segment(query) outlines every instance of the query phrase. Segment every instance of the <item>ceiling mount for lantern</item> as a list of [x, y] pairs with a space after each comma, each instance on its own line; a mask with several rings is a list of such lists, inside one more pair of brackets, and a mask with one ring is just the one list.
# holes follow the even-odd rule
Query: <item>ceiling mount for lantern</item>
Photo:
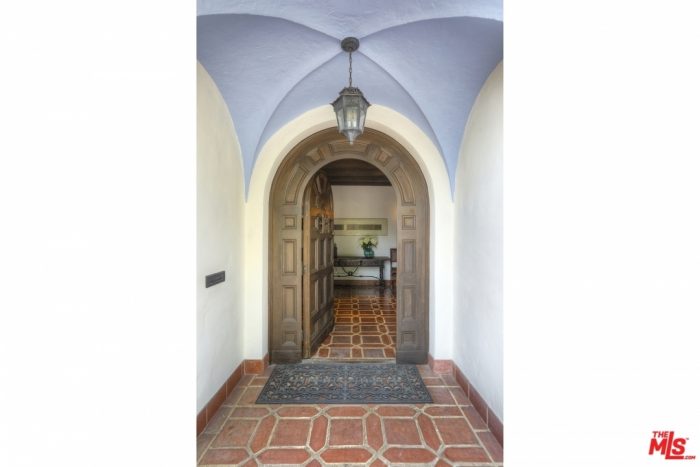
[[359, 47], [359, 39], [358, 39], [354, 37], [345, 37], [341, 42], [341, 48], [346, 52], [351, 53], [356, 51]]
[[363, 132], [367, 109], [370, 105], [360, 90], [360, 89], [352, 86], [352, 53], [358, 50], [359, 46], [359, 39], [352, 37], [346, 37], [341, 42], [341, 49], [349, 54], [349, 85], [341, 90], [338, 97], [332, 104], [337, 117], [338, 130], [346, 136], [351, 144]]

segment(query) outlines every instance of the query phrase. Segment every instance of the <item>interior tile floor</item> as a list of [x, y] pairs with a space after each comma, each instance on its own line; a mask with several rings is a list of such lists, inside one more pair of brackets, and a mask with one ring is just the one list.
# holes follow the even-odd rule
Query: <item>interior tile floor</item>
[[403, 405], [256, 405], [255, 401], [273, 368], [269, 368], [261, 376], [245, 375], [197, 439], [197, 458], [199, 466], [214, 465], [296, 465], [309, 466], [332, 465], [363, 465], [380, 466], [401, 464], [439, 466], [460, 465], [492, 467], [503, 465], [502, 449], [496, 440], [452, 376], [434, 373], [427, 365], [420, 365], [419, 370], [433, 398], [434, 404]]
[[311, 359], [352, 360], [379, 360], [395, 358], [396, 329], [396, 298], [390, 288], [368, 287], [359, 288], [355, 287], [335, 287], [334, 292], [335, 327], [312, 356]]

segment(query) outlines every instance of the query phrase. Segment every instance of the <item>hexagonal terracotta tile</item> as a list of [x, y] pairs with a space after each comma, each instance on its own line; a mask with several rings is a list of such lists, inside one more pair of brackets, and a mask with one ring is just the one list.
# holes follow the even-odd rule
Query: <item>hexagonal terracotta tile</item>
[[369, 451], [359, 448], [331, 448], [324, 451], [321, 456], [326, 463], [363, 463], [370, 459], [372, 455]]

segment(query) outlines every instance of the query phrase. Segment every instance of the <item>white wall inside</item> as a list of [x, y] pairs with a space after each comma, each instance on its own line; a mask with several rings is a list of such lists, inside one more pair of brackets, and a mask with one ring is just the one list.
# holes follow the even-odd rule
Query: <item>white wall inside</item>
[[[204, 68], [198, 63], [197, 68], [197, 311], [197, 411], [201, 410], [243, 360], [243, 309], [244, 281], [242, 264], [244, 260], [243, 226], [244, 218], [244, 185], [242, 161], [239, 144], [228, 109], [216, 86]], [[226, 271], [226, 281], [205, 289], [205, 276], [222, 270]]]
[[474, 105], [465, 129], [456, 176], [455, 203], [455, 263], [454, 360], [497, 416], [503, 421], [503, 313], [502, 222], [503, 98], [503, 71], [500, 63], [485, 82]]
[[[376, 236], [379, 245], [374, 249], [376, 256], [390, 256], [390, 248], [396, 248], [396, 195], [393, 186], [332, 186], [335, 218], [386, 218], [388, 222], [388, 236]], [[363, 256], [363, 251], [359, 243], [360, 236], [350, 236], [336, 235], [334, 241], [338, 248], [338, 256]], [[378, 276], [378, 268], [358, 268], [354, 275]], [[338, 280], [373, 280], [367, 277], [337, 277]], [[385, 262], [384, 279], [390, 279], [390, 264]], [[342, 268], [336, 268], [335, 274], [343, 274]]]

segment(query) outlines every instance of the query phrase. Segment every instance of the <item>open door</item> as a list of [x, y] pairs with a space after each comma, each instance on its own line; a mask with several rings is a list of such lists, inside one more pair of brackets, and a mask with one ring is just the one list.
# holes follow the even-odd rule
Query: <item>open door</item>
[[302, 225], [303, 233], [302, 267], [303, 275], [303, 310], [302, 314], [303, 330], [303, 341], [302, 352], [303, 358], [308, 358], [315, 352], [319, 345], [331, 331], [334, 324], [333, 297], [333, 235], [333, 203], [331, 187], [326, 174], [320, 170], [311, 180], [304, 193], [303, 221]]

